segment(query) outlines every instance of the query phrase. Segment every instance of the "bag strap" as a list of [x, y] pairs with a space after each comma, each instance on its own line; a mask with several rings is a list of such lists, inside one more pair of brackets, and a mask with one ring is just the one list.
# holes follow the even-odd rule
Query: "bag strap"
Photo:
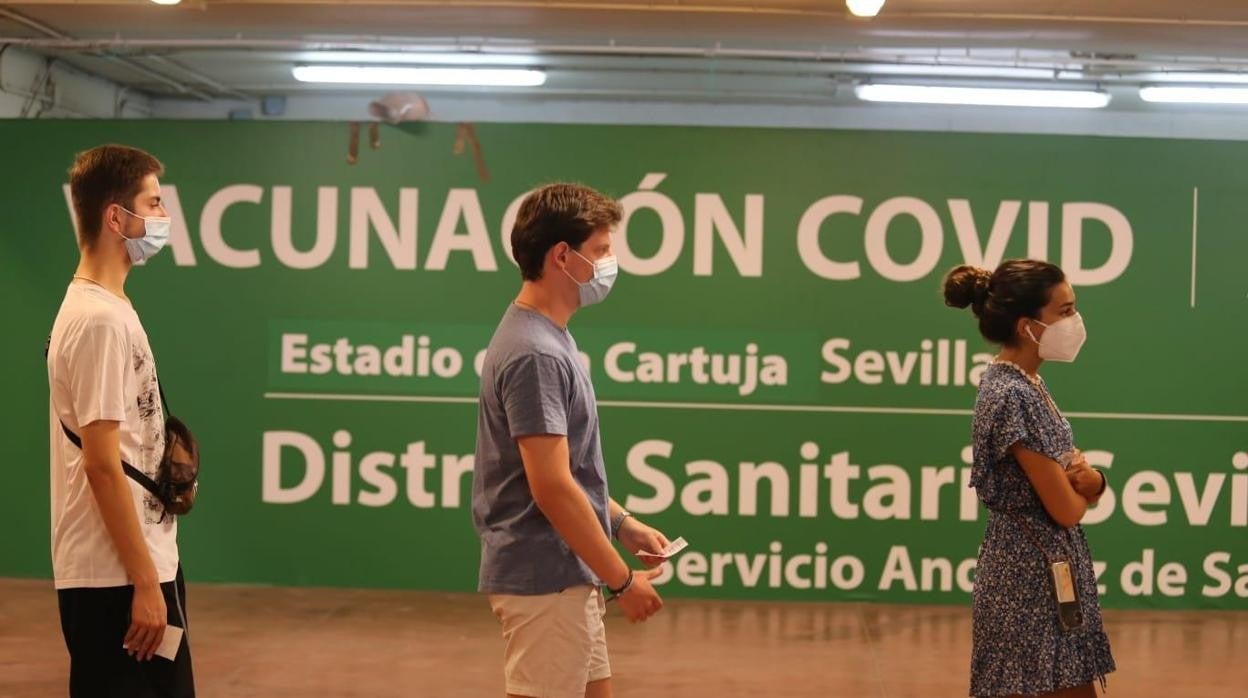
[[[139, 484], [164, 505], [164, 501], [154, 480], [122, 459], [121, 464], [126, 475]], [[61, 425], [64, 433], [70, 442], [81, 451], [83, 445], [81, 440], [62, 420]], [[161, 399], [164, 406], [166, 417], [171, 416], [163, 389], [158, 378], [157, 383]], [[47, 358], [50, 350], [51, 334], [49, 334], [44, 347], [44, 357]]]
[[[143, 487], [160, 501], [164, 503], [158, 488], [154, 480], [124, 460], [122, 460], [121, 465], [126, 475]], [[82, 448], [82, 442], [80, 438], [69, 429], [62, 420], [61, 425], [64, 433], [72, 444], [81, 450]]]
[[156, 381], [157, 383], [158, 390], [164, 410], [164, 415], [166, 419], [173, 416], [168, 403], [163, 387], [163, 382], [158, 376]]
[[1005, 513], [1019, 525], [1033, 544], [1041, 553], [1048, 562], [1052, 562], [1053, 558], [1049, 554], [1047, 550], [1043, 547], [1027, 522], [1020, 516], [1012, 511], [1006, 511]]

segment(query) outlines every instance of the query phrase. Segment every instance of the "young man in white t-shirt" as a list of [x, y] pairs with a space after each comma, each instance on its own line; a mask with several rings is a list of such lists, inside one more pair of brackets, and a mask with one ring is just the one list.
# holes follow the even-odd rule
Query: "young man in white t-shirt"
[[164, 166], [146, 151], [110, 144], [79, 153], [69, 173], [72, 203], [77, 221], [80, 258], [49, 338], [47, 362], [50, 391], [51, 507], [52, 557], [63, 633], [70, 656], [70, 697], [105, 696], [180, 698], [195, 696], [188, 637], [182, 636], [172, 661], [155, 654], [167, 634], [174, 640], [186, 626], [185, 595], [176, 540], [177, 518], [164, 512], [159, 500], [123, 472], [123, 460], [155, 480], [164, 449], [164, 419], [155, 364], [146, 333], [123, 287], [132, 266], [153, 256], [167, 242], [170, 222], [162, 202], [159, 181]]

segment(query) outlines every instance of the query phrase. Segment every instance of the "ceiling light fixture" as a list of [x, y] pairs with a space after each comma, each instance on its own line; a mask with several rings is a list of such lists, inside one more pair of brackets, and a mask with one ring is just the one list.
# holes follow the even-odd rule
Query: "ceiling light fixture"
[[295, 79], [301, 82], [315, 83], [383, 85], [468, 86], [497, 87], [535, 87], [543, 85], [547, 79], [544, 71], [523, 69], [451, 68], [425, 68], [390, 66], [356, 65], [301, 65], [294, 68], [292, 72]]
[[1104, 92], [1085, 90], [957, 87], [920, 85], [870, 84], [856, 86], [855, 93], [860, 99], [873, 102], [916, 103], [956, 105], [1067, 108], [1103, 108], [1110, 102], [1110, 96]]
[[1248, 73], [1214, 72], [1197, 72], [1176, 71], [1172, 72], [1155, 72], [1147, 73], [1137, 76], [1140, 80], [1148, 82], [1169, 83], [1237, 84], [1248, 84]]
[[1154, 103], [1216, 104], [1231, 105], [1248, 105], [1248, 88], [1202, 87], [1145, 87], [1140, 89], [1139, 94], [1144, 101]]
[[880, 11], [886, 0], [846, 0], [846, 6], [853, 15], [866, 18], [875, 17]]
[[538, 54], [473, 52], [387, 51], [306, 51], [300, 53], [296, 60], [306, 64], [323, 63], [362, 65], [376, 64], [405, 65], [411, 64], [485, 66], [532, 66], [541, 62], [541, 58]]
[[984, 66], [933, 64], [847, 64], [838, 68], [851, 72], [858, 72], [871, 74], [934, 77], [999, 78], [1030, 79], [1053, 79], [1057, 71], [1052, 69], [1005, 66]]

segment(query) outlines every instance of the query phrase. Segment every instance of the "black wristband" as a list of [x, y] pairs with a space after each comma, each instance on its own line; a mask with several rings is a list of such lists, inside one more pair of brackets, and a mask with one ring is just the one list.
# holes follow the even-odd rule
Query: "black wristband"
[[627, 577], [622, 586], [617, 589], [607, 586], [611, 598], [617, 598], [627, 591], [632, 585], [634, 581], [634, 572], [630, 567]]

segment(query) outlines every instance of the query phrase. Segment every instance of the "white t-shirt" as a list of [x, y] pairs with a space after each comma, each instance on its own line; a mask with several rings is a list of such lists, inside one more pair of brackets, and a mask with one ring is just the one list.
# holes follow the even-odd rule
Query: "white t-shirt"
[[[63, 433], [61, 422], [79, 436], [82, 426], [101, 420], [119, 421], [121, 459], [155, 479], [164, 448], [164, 416], [158, 390], [156, 367], [148, 339], [133, 306], [96, 284], [75, 282], [69, 285], [52, 330], [47, 361], [50, 391], [51, 519], [53, 569], [56, 589], [122, 586], [131, 583], [100, 513], [83, 466], [82, 452]], [[141, 529], [161, 583], [174, 580], [179, 562], [176, 517], [170, 515], [161, 523], [162, 508], [159, 501], [133, 480], [127, 477]]]

